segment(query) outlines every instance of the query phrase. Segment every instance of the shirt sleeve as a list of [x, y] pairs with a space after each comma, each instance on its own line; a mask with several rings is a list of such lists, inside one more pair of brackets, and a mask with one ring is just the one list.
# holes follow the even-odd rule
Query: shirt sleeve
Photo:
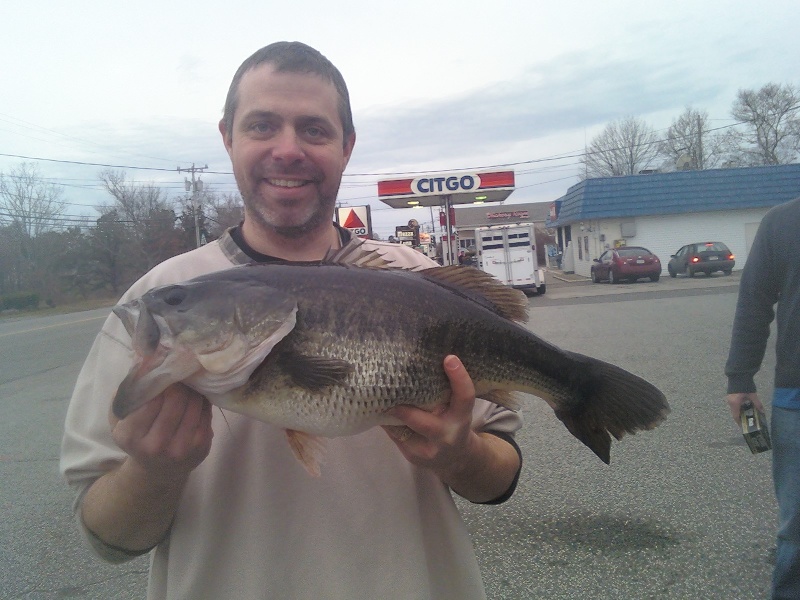
[[523, 426], [523, 419], [521, 413], [513, 411], [483, 399], [477, 397], [473, 411], [473, 429], [494, 435], [510, 444], [519, 455], [519, 466], [512, 482], [508, 489], [497, 498], [481, 503], [490, 505], [503, 503], [512, 497], [516, 489], [521, 472], [523, 459], [522, 452], [514, 437], [515, 433]]
[[733, 326], [730, 349], [724, 372], [728, 379], [728, 393], [750, 393], [756, 391], [754, 376], [760, 368], [770, 333], [770, 325], [775, 316], [774, 305], [778, 300], [780, 287], [779, 276], [776, 272], [772, 246], [771, 215], [766, 215], [762, 221], [757, 233], [741, 276], [739, 293]]
[[118, 447], [112, 438], [109, 423], [110, 404], [131, 360], [132, 352], [122, 339], [120, 330], [125, 331], [113, 315], [108, 320], [96, 338], [78, 377], [67, 414], [61, 448], [60, 471], [75, 494], [73, 509], [78, 527], [83, 539], [102, 559], [114, 563], [119, 563], [139, 556], [106, 544], [86, 528], [81, 517], [81, 503], [86, 492], [99, 477], [112, 470], [124, 461], [126, 456]]

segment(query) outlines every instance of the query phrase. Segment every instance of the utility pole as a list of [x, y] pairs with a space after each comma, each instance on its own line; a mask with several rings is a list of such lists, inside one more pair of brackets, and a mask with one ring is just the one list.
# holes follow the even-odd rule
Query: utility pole
[[197, 193], [203, 191], [203, 182], [199, 178], [195, 181], [195, 172], [201, 173], [208, 168], [208, 166], [198, 167], [197, 168], [193, 162], [192, 167], [183, 169], [179, 167], [177, 169], [178, 172], [191, 172], [191, 182], [187, 177], [185, 180], [185, 188], [187, 192], [191, 192], [191, 200], [193, 209], [195, 229], [196, 247], [200, 247], [201, 243], [200, 236], [198, 215], [199, 209], [199, 202]]

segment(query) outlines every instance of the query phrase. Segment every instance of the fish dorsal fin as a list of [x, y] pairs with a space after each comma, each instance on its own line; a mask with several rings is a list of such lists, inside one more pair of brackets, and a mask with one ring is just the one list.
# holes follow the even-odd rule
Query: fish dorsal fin
[[490, 274], [474, 267], [455, 265], [441, 267], [432, 267], [418, 272], [424, 276], [485, 306], [502, 317], [519, 322], [527, 322], [528, 301], [524, 293], [502, 283]]
[[328, 251], [323, 259], [322, 263], [344, 266], [353, 266], [365, 268], [392, 268], [391, 263], [384, 258], [378, 251], [365, 249], [362, 244], [347, 244], [343, 247], [336, 250], [332, 249]]

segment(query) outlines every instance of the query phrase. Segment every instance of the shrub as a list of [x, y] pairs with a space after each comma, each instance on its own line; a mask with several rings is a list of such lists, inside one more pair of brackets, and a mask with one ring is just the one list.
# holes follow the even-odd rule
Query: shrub
[[19, 293], [0, 296], [0, 310], [10, 310], [8, 309], [25, 310], [34, 309], [38, 308], [39, 302], [39, 295], [34, 292], [21, 292]]

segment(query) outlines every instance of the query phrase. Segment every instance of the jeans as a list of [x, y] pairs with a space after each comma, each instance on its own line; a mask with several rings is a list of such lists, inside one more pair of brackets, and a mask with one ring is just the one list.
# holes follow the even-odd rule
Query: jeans
[[800, 599], [800, 410], [792, 410], [773, 406], [771, 419], [772, 427], [771, 435], [773, 447], [773, 479], [779, 511], [779, 520], [777, 536], [776, 562], [773, 574], [772, 600], [782, 599]]

